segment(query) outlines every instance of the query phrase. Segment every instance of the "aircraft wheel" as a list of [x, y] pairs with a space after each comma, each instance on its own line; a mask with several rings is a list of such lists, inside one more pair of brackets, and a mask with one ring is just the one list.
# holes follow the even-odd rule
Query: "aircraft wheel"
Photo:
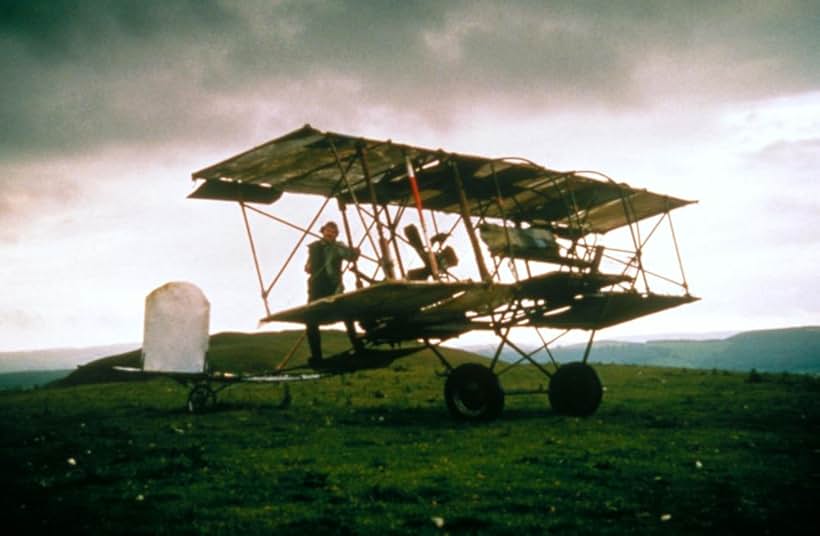
[[188, 411], [191, 413], [201, 413], [212, 407], [216, 404], [216, 394], [207, 384], [200, 384], [193, 387], [189, 395], [187, 405]]
[[469, 363], [458, 366], [450, 373], [445, 383], [445, 398], [447, 406], [452, 416], [458, 419], [472, 421], [491, 420], [497, 418], [501, 413], [504, 406], [504, 394], [497, 376], [488, 368], [479, 364]]
[[586, 363], [578, 362], [573, 362], [561, 366], [552, 377], [549, 386], [549, 398], [552, 408], [559, 414], [570, 416], [582, 417], [594, 414], [601, 402], [603, 393], [602, 385], [598, 376], [594, 369]]

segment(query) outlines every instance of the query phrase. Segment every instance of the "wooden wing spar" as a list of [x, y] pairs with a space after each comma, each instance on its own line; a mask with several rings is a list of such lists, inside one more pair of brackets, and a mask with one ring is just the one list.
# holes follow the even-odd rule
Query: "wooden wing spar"
[[[288, 134], [192, 174], [192, 179], [205, 181], [188, 197], [269, 204], [278, 200], [283, 192], [333, 197], [349, 203], [370, 201], [369, 181], [380, 203], [397, 206], [406, 204], [412, 193], [407, 177], [406, 158], [414, 165], [424, 209], [460, 215], [462, 210], [458, 191], [453, 186], [453, 172], [457, 172], [463, 184], [463, 191], [471, 202], [469, 212], [474, 217], [503, 219], [587, 233], [604, 233], [694, 202], [635, 188], [609, 180], [599, 180], [580, 172], [551, 170], [521, 159], [495, 159], [460, 154], [396, 143], [325, 132], [306, 126]], [[573, 199], [572, 206], [568, 206], [567, 199]]]

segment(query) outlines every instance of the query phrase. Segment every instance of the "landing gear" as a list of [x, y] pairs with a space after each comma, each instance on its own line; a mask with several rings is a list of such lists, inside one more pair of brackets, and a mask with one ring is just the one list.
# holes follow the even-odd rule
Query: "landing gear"
[[216, 405], [216, 392], [207, 384], [201, 383], [194, 386], [191, 391], [188, 398], [187, 406], [189, 413], [201, 413]]
[[469, 421], [485, 421], [492, 420], [500, 416], [504, 406], [504, 393], [497, 377], [489, 368], [475, 363], [467, 363], [459, 366], [452, 371], [447, 378], [445, 385], [445, 398], [447, 406], [452, 416], [458, 419]]
[[555, 412], [563, 415], [581, 417], [592, 415], [598, 408], [602, 400], [603, 390], [599, 377], [593, 368], [584, 362], [574, 362], [560, 366], [551, 379], [549, 387], [549, 397], [550, 403]]

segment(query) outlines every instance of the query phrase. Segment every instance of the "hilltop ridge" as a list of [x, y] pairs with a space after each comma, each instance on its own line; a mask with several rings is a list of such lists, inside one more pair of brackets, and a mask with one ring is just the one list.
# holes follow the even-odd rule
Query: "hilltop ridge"
[[[278, 332], [247, 333], [237, 332], [225, 332], [211, 335], [207, 357], [210, 370], [239, 373], [258, 374], [274, 371], [294, 346], [299, 344], [288, 361], [289, 366], [306, 363], [308, 356], [307, 345], [304, 341], [300, 342], [303, 332], [298, 329]], [[134, 374], [113, 370], [115, 366], [130, 367], [140, 367], [141, 349], [95, 360], [77, 368], [65, 377], [54, 382], [50, 385], [62, 386], [121, 381], [132, 381], [138, 378]], [[327, 356], [348, 350], [349, 343], [345, 332], [333, 330], [323, 331], [323, 348]], [[477, 361], [485, 358], [463, 350], [448, 348], [443, 348], [442, 352], [454, 363], [460, 363], [468, 360]], [[423, 350], [411, 355], [410, 359], [436, 365], [438, 361], [429, 350]]]
[[[802, 327], [749, 331], [738, 333], [722, 339], [689, 340], [667, 339], [638, 342], [602, 339], [594, 344], [589, 358], [592, 362], [678, 367], [698, 369], [714, 369], [744, 371], [755, 369], [768, 372], [820, 373], [820, 326], [804, 326]], [[578, 360], [583, 356], [585, 344], [581, 343], [553, 348], [552, 353], [559, 362]], [[496, 347], [482, 346], [470, 346], [469, 350], [485, 355], [492, 355]], [[518, 353], [505, 348], [502, 353], [502, 358], [507, 360], [518, 359]], [[524, 346], [527, 351], [535, 350], [535, 346]]]
[[[641, 342], [602, 339], [594, 344], [590, 357], [591, 362], [726, 370], [820, 374], [820, 326], [804, 326], [791, 328], [758, 330], [736, 333], [725, 338], [687, 339], [668, 338]], [[133, 378], [110, 372], [113, 366], [139, 366], [140, 349], [137, 343], [84, 348], [15, 352], [0, 352], [0, 375], [30, 371], [60, 371], [65, 378], [56, 383], [64, 385], [80, 382], [114, 381]], [[274, 368], [301, 336], [303, 331], [294, 329], [277, 332], [244, 333], [231, 331], [211, 335], [209, 355], [210, 363], [220, 369], [241, 372], [261, 372]], [[562, 363], [580, 359], [584, 349], [583, 343], [552, 348], [553, 354]], [[347, 348], [347, 339], [341, 331], [325, 331], [324, 343], [329, 354]], [[488, 357], [495, 353], [495, 345], [472, 345], [460, 347], [448, 347], [448, 351], [473, 353]], [[30, 381], [17, 385], [19, 374], [6, 377], [5, 387], [30, 387], [37, 384]], [[509, 361], [518, 359], [518, 354], [506, 347], [500, 358]], [[293, 356], [294, 363], [305, 359], [307, 351], [304, 345]], [[36, 377], [52, 379], [60, 375], [39, 375]], [[534, 346], [520, 345], [530, 351]]]
[[[602, 341], [593, 347], [590, 359], [599, 362], [683, 367], [690, 368], [747, 371], [751, 369], [769, 372], [820, 373], [820, 327], [816, 326], [742, 332], [721, 340], [688, 341], [682, 340], [660, 340], [637, 344], [617, 345]], [[578, 346], [559, 349], [558, 354], [570, 356], [579, 350]]]

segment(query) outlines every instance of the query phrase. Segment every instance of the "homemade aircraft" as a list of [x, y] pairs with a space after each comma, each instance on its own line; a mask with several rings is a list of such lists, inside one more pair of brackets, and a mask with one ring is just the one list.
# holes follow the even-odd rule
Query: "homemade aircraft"
[[[351, 336], [351, 351], [328, 358], [314, 371], [317, 377], [389, 364], [392, 360], [427, 347], [446, 367], [445, 401], [453, 417], [469, 420], [493, 419], [503, 411], [505, 393], [498, 378], [512, 367], [527, 362], [534, 374], [549, 378], [548, 398], [556, 413], [583, 416], [596, 412], [604, 392], [597, 373], [587, 362], [597, 330], [693, 301], [684, 274], [670, 212], [693, 202], [628, 186], [597, 172], [555, 171], [520, 158], [487, 158], [317, 130], [307, 125], [281, 137], [191, 174], [197, 186], [190, 198], [236, 202], [241, 210], [266, 314], [260, 322], [316, 323], [322, 325], [354, 320], [358, 329]], [[355, 281], [355, 290], [273, 312], [274, 289], [285, 271], [294, 264], [301, 273], [302, 264], [294, 261], [309, 237], [318, 237], [317, 222], [325, 218], [342, 221], [344, 242], [362, 252], [356, 263], [349, 263], [346, 278]], [[254, 239], [250, 216], [260, 216], [294, 231], [293, 246], [269, 283], [263, 276], [258, 241]], [[489, 364], [471, 363], [453, 366], [438, 349], [442, 342], [477, 329], [494, 335], [497, 345]], [[559, 365], [549, 347], [573, 328], [591, 332], [581, 361]], [[297, 193], [324, 199], [313, 217], [291, 222], [263, 206], [294, 202]], [[535, 352], [527, 352], [511, 339], [510, 331], [530, 328], [542, 343]], [[668, 233], [666, 258], [655, 257], [649, 245], [663, 227]], [[506, 346], [521, 356], [513, 363], [499, 360]], [[271, 378], [302, 367], [287, 367], [290, 351]], [[654, 259], [675, 275], [664, 275], [646, 265]], [[545, 329], [557, 329], [561, 333], [547, 341]], [[614, 246], [602, 243], [612, 235]], [[544, 392], [538, 389], [513, 394]]]

